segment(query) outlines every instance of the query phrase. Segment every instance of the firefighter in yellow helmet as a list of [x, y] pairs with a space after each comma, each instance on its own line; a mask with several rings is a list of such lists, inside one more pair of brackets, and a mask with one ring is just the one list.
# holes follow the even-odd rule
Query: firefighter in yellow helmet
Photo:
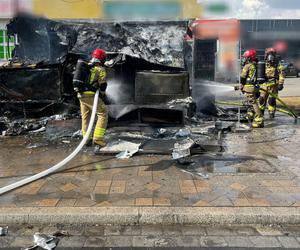
[[264, 126], [264, 120], [260, 109], [259, 108], [257, 98], [258, 91], [259, 91], [256, 85], [256, 81], [257, 75], [256, 77], [257, 65], [257, 55], [256, 50], [252, 49], [245, 51], [243, 55], [243, 68], [241, 74], [241, 84], [240, 88], [242, 92], [246, 95], [247, 100], [250, 105], [250, 106], [247, 112], [247, 119], [252, 122], [252, 127], [255, 128], [259, 128]]
[[284, 70], [283, 66], [279, 63], [277, 56], [276, 50], [273, 48], [267, 48], [265, 52], [265, 56], [266, 66], [265, 72], [266, 82], [262, 83], [260, 87], [263, 91], [261, 91], [259, 101], [260, 106], [259, 106], [263, 114], [266, 108], [267, 103], [268, 101], [268, 107], [269, 115], [271, 119], [275, 117], [276, 105], [276, 98], [275, 98], [271, 96], [269, 98], [269, 93], [271, 93], [277, 96], [279, 91], [283, 90], [283, 86], [285, 78]]
[[[97, 120], [95, 128], [94, 133], [90, 135], [87, 145], [91, 145], [92, 143], [96, 145], [95, 152], [101, 147], [106, 145], [104, 138], [106, 130], [108, 117], [107, 110], [106, 106], [103, 100], [105, 96], [105, 92], [107, 87], [106, 76], [107, 74], [104, 65], [106, 58], [106, 54], [104, 50], [98, 48], [93, 51], [91, 60], [88, 64], [86, 63], [85, 67], [87, 67], [86, 80], [81, 81], [77, 82], [76, 86], [78, 86], [78, 96], [80, 103], [80, 108], [82, 119], [82, 135], [85, 136], [89, 123], [92, 111], [93, 104], [95, 93], [99, 88], [100, 92], [100, 97], [98, 101], [97, 112]], [[73, 81], [74, 84], [74, 78]]]

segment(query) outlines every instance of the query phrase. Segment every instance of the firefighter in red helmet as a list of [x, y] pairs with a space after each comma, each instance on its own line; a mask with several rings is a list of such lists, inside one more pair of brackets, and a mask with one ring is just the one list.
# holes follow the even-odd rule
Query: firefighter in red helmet
[[241, 74], [241, 84], [240, 88], [242, 92], [246, 95], [248, 103], [251, 105], [247, 112], [247, 117], [249, 121], [252, 121], [252, 127], [255, 128], [264, 127], [264, 120], [260, 109], [259, 108], [257, 99], [258, 89], [256, 85], [257, 75], [256, 73], [257, 69], [257, 53], [255, 49], [251, 49], [244, 52], [242, 59], [243, 67]]
[[80, 103], [80, 107], [82, 118], [82, 133], [83, 137], [86, 134], [92, 110], [95, 93], [98, 88], [100, 91], [100, 97], [98, 101], [97, 112], [97, 121], [93, 136], [91, 133], [89, 140], [87, 144], [91, 145], [92, 142], [96, 147], [95, 149], [96, 151], [101, 147], [105, 146], [104, 138], [106, 130], [107, 122], [108, 118], [106, 105], [103, 100], [105, 96], [105, 92], [107, 87], [106, 75], [107, 75], [104, 65], [107, 57], [105, 51], [101, 49], [97, 48], [92, 52], [91, 59], [89, 63], [90, 67], [90, 73], [89, 78], [87, 83], [92, 87], [86, 91], [84, 91], [78, 95]]
[[282, 91], [285, 78], [284, 68], [279, 62], [277, 52], [274, 48], [267, 48], [265, 51], [265, 55], [266, 67], [265, 71], [266, 81], [261, 84], [260, 88], [262, 89], [259, 100], [260, 108], [263, 114], [268, 102], [268, 107], [269, 115], [271, 119], [275, 117], [276, 105], [276, 99], [273, 95], [269, 97], [269, 92], [276, 96], [278, 95], [278, 91]]

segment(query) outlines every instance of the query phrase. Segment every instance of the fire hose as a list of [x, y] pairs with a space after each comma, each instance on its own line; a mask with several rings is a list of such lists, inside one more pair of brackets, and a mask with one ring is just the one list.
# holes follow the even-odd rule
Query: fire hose
[[[282, 104], [283, 108], [277, 108], [277, 111], [287, 114], [292, 117], [296, 120], [298, 119], [298, 117], [294, 110], [293, 110], [278, 97], [278, 95], [271, 93], [270, 92], [266, 90], [261, 88], [260, 91], [266, 92], [270, 96], [274, 98], [280, 102]], [[218, 101], [217, 104], [222, 104], [227, 105], [240, 106], [240, 103], [232, 102], [230, 102]], [[238, 86], [235, 86], [234, 89], [237, 90], [238, 90]]]
[[55, 165], [39, 173], [32, 176], [16, 182], [1, 188], [0, 189], [0, 195], [22, 186], [37, 180], [46, 176], [60, 169], [61, 168], [73, 159], [80, 151], [87, 141], [91, 132], [93, 125], [95, 119], [98, 102], [99, 94], [99, 90], [97, 90], [95, 94], [93, 105], [91, 118], [88, 127], [87, 131], [84, 137], [80, 143], [72, 153], [64, 159]]

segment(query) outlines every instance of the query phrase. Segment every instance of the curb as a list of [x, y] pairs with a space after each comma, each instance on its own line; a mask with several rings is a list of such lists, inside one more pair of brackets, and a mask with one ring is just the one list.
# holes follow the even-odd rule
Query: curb
[[100, 224], [104, 225], [109, 224], [115, 225], [160, 224], [172, 225], [173, 224], [192, 224], [215, 225], [242, 224], [300, 224], [300, 207], [240, 207], [236, 208], [230, 207], [90, 207], [58, 207], [32, 207], [12, 208], [6, 207], [0, 209], [0, 224], [20, 224], [24, 223], [35, 224]]

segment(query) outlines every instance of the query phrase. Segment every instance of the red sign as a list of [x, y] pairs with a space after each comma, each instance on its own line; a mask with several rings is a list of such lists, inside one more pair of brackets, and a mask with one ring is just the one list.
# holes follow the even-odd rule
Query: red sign
[[192, 31], [195, 38], [198, 39], [214, 39], [230, 41], [237, 41], [239, 40], [240, 32], [240, 22], [237, 20], [233, 19], [231, 20], [196, 20], [192, 22], [191, 27], [190, 27]]

